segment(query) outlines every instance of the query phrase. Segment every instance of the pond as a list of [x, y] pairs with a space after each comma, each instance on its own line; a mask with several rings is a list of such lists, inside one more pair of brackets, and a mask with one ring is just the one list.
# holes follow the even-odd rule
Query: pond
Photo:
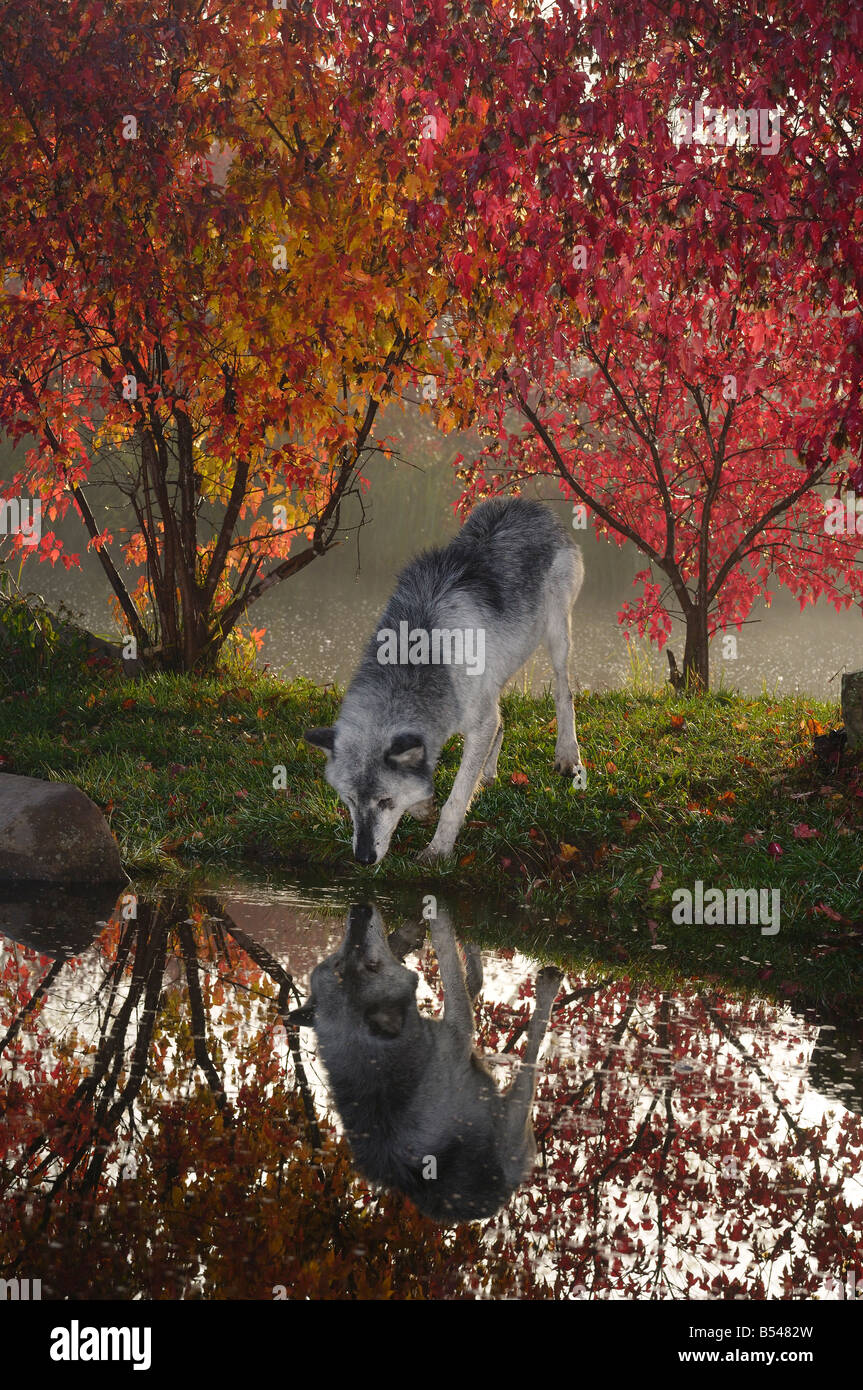
[[40, 889], [0, 904], [0, 1278], [39, 1281], [43, 1299], [542, 1299], [589, 1300], [844, 1299], [856, 1296], [863, 1218], [863, 1062], [859, 1037], [716, 978], [634, 979], [606, 963], [560, 972], [501, 940], [513, 931], [491, 899], [388, 897], [353, 903], [342, 886], [238, 878], [103, 896]]

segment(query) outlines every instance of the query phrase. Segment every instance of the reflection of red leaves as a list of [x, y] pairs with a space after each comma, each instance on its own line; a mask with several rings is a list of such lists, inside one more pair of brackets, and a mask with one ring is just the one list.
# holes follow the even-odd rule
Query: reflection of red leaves
[[753, 832], [747, 832], [743, 837], [744, 842], [748, 845], [756, 845], [765, 833], [759, 829]]

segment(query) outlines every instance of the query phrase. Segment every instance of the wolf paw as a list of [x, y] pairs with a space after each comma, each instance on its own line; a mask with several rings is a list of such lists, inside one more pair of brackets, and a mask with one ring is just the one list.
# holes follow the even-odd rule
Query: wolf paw
[[447, 857], [450, 851], [437, 847], [431, 843], [417, 854], [418, 862], [428, 865], [434, 865]]

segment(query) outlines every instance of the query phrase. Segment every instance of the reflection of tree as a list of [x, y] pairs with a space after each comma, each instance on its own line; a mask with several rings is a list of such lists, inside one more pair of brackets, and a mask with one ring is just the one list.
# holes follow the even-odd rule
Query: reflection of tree
[[[785, 1037], [777, 1010], [688, 992], [674, 997], [618, 981], [586, 1001], [558, 1010], [558, 1031], [581, 1033], [572, 1062], [559, 1059], [539, 1095], [553, 1113], [537, 1133], [546, 1141], [546, 1165], [541, 1194], [520, 1198], [505, 1221], [524, 1220], [537, 1250], [551, 1251], [555, 1296], [704, 1297], [826, 1296], [831, 1278], [841, 1285], [849, 1270], [861, 1271], [863, 1124], [857, 1115], [808, 1120], [801, 1114], [805, 1075], [804, 1056], [796, 1051], [786, 1070], [798, 1069], [797, 1081], [773, 1079], [795, 1037]], [[493, 1045], [512, 1024], [512, 1012], [497, 1005], [487, 1008], [482, 1024]]]
[[229, 929], [231, 936], [242, 949], [278, 986], [277, 1009], [285, 1029], [292, 1058], [295, 1076], [302, 1100], [310, 1137], [314, 1147], [320, 1148], [322, 1142], [313, 1097], [302, 1060], [299, 1042], [299, 1029], [287, 1020], [293, 1002], [297, 1002], [300, 997], [292, 978], [280, 963], [262, 946], [231, 922]]
[[[458, 1297], [471, 1279], [490, 1293], [544, 1297], [544, 1290], [518, 1274], [505, 1239], [487, 1248], [476, 1231], [438, 1232], [399, 1197], [370, 1195], [354, 1180], [348, 1150], [318, 1114], [292, 1028], [284, 1057], [280, 1022], [297, 996], [289, 972], [219, 911], [215, 900], [177, 896], [138, 905], [138, 920], [112, 922], [81, 961], [57, 962], [32, 990], [33, 954], [13, 949], [0, 958], [0, 1031], [6, 1046], [0, 1107], [0, 1274], [35, 1273], [49, 1297], [267, 1297], [281, 1284], [292, 1298]], [[52, 1005], [74, 1010], [74, 1027], [56, 1023]]]
[[4, 1035], [0, 1040], [0, 1056], [17, 1035], [21, 1027], [27, 1020], [30, 1015], [37, 1011], [39, 1006], [49, 991], [54, 982], [61, 973], [66, 963], [63, 958], [57, 958], [46, 971], [39, 984], [11, 1020]]

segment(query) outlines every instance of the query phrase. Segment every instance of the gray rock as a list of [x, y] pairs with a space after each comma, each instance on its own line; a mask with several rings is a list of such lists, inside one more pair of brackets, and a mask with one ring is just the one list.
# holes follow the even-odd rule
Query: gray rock
[[101, 812], [81, 790], [70, 784], [0, 773], [0, 881], [35, 881], [59, 883], [119, 883], [125, 878], [117, 844]]

